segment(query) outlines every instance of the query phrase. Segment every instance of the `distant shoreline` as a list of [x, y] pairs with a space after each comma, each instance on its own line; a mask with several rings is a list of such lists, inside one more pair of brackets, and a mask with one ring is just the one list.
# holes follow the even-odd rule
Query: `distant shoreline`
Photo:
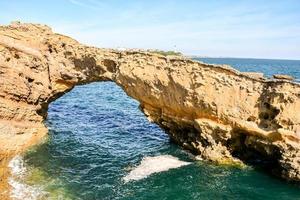
[[300, 63], [300, 58], [299, 60], [295, 59], [287, 59], [271, 58], [248, 58], [244, 57], [246, 58], [242, 57], [216, 57], [202, 56], [186, 55], [187, 58], [194, 58], [192, 59], [198, 58], [213, 59], [246, 59], [250, 60], [248, 59], [255, 60], [275, 60], [290, 61], [299, 61]]

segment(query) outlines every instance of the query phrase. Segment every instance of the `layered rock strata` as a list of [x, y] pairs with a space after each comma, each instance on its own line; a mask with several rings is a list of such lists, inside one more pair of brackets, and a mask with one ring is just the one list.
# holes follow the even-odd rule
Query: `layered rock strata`
[[261, 74], [253, 73], [242, 73], [228, 66], [207, 64], [180, 57], [165, 56], [139, 51], [119, 51], [111, 49], [103, 49], [82, 45], [73, 39], [66, 36], [54, 33], [49, 27], [43, 25], [14, 23], [10, 25], [0, 27], [0, 154], [3, 159], [5, 155], [21, 150], [43, 138], [48, 131], [43, 122], [47, 116], [48, 105], [77, 85], [100, 81], [112, 81], [123, 88], [128, 95], [140, 102], [140, 108], [150, 121], [159, 125], [178, 144], [207, 160], [220, 163], [243, 162], [271, 166], [272, 171], [283, 178], [296, 181], [300, 181], [300, 84], [283, 79], [273, 80], [264, 78]]

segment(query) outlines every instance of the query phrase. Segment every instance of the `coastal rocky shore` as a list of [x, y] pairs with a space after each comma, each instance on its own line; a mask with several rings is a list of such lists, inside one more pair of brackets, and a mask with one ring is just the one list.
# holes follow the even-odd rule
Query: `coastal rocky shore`
[[6, 166], [8, 161], [11, 156], [42, 140], [47, 135], [47, 128], [43, 123], [47, 115], [48, 105], [77, 85], [100, 81], [112, 81], [119, 85], [131, 97], [139, 101], [141, 111], [145, 114], [149, 121], [158, 124], [170, 137], [176, 143], [203, 159], [222, 164], [248, 164], [261, 165], [269, 169], [275, 175], [291, 181], [300, 181], [300, 111], [300, 84], [287, 79], [269, 79], [258, 73], [243, 73], [225, 65], [213, 65], [191, 60], [180, 56], [167, 56], [136, 50], [118, 50], [97, 48], [84, 45], [69, 37], [55, 33], [47, 25], [13, 23], [7, 26], [0, 26], [0, 163], [1, 180], [0, 193], [7, 188], [6, 180], [8, 172]]

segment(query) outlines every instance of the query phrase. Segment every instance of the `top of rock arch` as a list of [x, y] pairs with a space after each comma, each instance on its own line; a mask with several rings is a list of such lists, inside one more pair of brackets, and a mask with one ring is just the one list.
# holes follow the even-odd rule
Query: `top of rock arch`
[[[200, 61], [195, 60], [182, 56], [165, 56], [140, 49], [141, 50], [133, 49], [124, 50], [112, 49], [107, 49], [92, 47], [88, 47], [81, 44], [77, 41], [67, 36], [56, 33], [52, 31], [51, 27], [42, 24], [22, 23], [18, 21], [13, 21], [10, 25], [4, 26], [0, 26], [0, 44], [23, 52], [32, 55], [36, 57], [41, 57], [45, 49], [40, 45], [47, 40], [54, 39], [58, 40], [63, 43], [68, 43], [74, 45], [78, 45], [82, 47], [86, 47], [86, 50], [93, 49], [100, 49], [113, 52], [127, 54], [141, 54], [155, 56], [159, 58], [163, 58], [168, 60], [179, 61], [190, 63], [199, 63], [203, 66], [211, 68], [216, 68], [212, 70], [222, 71], [234, 74], [238, 76], [242, 76], [260, 81], [267, 81], [276, 82], [289, 81], [294, 82], [289, 79], [281, 79], [283, 80], [270, 79], [263, 77], [263, 73], [249, 72], [240, 72], [228, 65], [207, 64]], [[17, 44], [23, 42], [27, 45], [27, 47]], [[293, 83], [298, 84], [297, 81]]]

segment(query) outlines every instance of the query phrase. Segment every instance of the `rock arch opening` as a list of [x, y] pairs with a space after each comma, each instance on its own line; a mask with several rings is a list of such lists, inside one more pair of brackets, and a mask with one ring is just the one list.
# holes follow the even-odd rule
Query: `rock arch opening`
[[[30, 169], [28, 175], [35, 185], [40, 185], [50, 195], [61, 195], [62, 198], [76, 198], [68, 195], [74, 194], [78, 198], [88, 198], [92, 199], [97, 198], [101, 199], [116, 195], [115, 192], [124, 193], [117, 188], [126, 188], [122, 180], [131, 170], [138, 163], [145, 157], [150, 156], [156, 156], [160, 154], [169, 154], [177, 156], [184, 156], [184, 153], [178, 151], [175, 145], [169, 143], [169, 138], [157, 125], [148, 122], [144, 115], [138, 108], [139, 103], [126, 95], [124, 91], [113, 82], [98, 82], [77, 86], [69, 92], [51, 103], [49, 106], [47, 119], [45, 122], [49, 130], [50, 141], [36, 147], [25, 155], [26, 166]], [[42, 182], [46, 179], [48, 183]]]

